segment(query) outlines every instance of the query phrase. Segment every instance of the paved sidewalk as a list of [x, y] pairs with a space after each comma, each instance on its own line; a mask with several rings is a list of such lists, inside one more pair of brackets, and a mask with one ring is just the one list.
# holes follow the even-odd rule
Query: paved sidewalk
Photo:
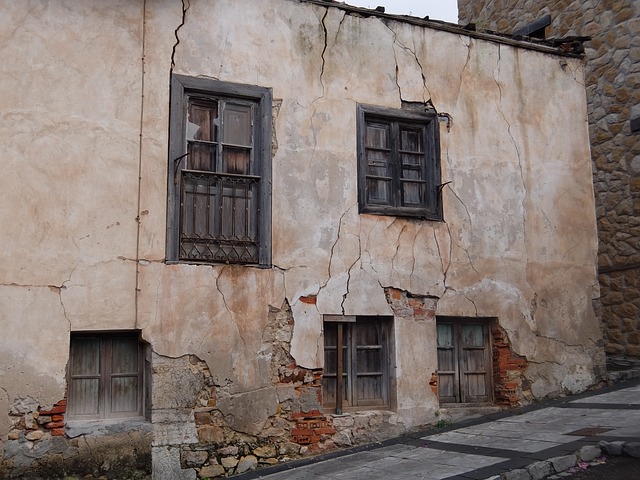
[[497, 414], [459, 423], [443, 430], [431, 430], [404, 436], [377, 444], [256, 471], [235, 477], [239, 480], [261, 478], [268, 480], [350, 480], [483, 479], [492, 478], [537, 479], [565, 470], [581, 460], [590, 461], [601, 454], [600, 442], [606, 442], [609, 453], [620, 454], [622, 450], [635, 456], [640, 453], [640, 381], [635, 380], [611, 388]]

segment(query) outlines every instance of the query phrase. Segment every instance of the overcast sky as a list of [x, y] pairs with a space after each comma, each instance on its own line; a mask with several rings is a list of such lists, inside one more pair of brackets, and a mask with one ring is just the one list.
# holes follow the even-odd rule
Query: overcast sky
[[347, 0], [344, 2], [350, 5], [359, 6], [372, 9], [378, 6], [385, 6], [386, 13], [399, 14], [409, 14], [413, 16], [421, 17], [428, 16], [433, 19], [442, 20], [454, 23], [458, 23], [457, 4], [457, 0]]

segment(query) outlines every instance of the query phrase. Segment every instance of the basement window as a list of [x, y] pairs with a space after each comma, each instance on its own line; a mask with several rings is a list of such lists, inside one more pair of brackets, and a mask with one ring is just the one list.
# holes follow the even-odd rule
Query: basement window
[[391, 317], [324, 315], [324, 363], [323, 386], [323, 406], [340, 414], [346, 409], [390, 409], [390, 383], [389, 372]]
[[358, 189], [360, 213], [414, 217], [436, 220], [442, 220], [439, 132], [437, 114], [433, 108], [423, 105], [421, 109], [392, 109], [358, 104]]
[[118, 332], [116, 333], [72, 333], [68, 377], [68, 393], [67, 410], [68, 420], [91, 420], [141, 418], [145, 416], [145, 399], [148, 395], [145, 389], [145, 345], [139, 340], [138, 332]]

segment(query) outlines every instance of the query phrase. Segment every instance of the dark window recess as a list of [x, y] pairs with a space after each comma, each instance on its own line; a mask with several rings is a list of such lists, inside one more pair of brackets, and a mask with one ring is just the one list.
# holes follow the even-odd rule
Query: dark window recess
[[167, 260], [269, 265], [271, 240], [270, 205], [271, 91], [267, 89], [175, 75], [172, 80], [168, 231]]
[[546, 38], [546, 29], [551, 23], [551, 19], [550, 15], [547, 15], [525, 26], [514, 31], [513, 34], [515, 36], [524, 36], [534, 38], [542, 39]]
[[145, 413], [145, 363], [143, 346], [138, 339], [138, 334], [90, 334], [72, 334], [69, 367], [68, 415], [70, 420], [128, 418], [143, 417]]
[[[390, 320], [379, 317], [333, 317], [351, 321], [324, 321], [324, 361], [323, 386], [323, 404], [325, 408], [333, 409], [340, 414], [344, 408], [389, 408], [389, 336]], [[337, 398], [342, 398], [342, 402], [338, 402]]]
[[421, 111], [388, 109], [384, 108], [358, 105], [359, 209], [361, 213], [416, 217], [440, 221], [442, 217], [440, 177], [440, 156], [438, 122], [436, 112], [428, 108]]
[[632, 133], [636, 133], [636, 132], [640, 131], [640, 116], [629, 119], [631, 120], [630, 121], [630, 129]]
[[438, 395], [441, 403], [487, 403], [492, 401], [492, 381], [491, 350], [488, 322], [454, 318], [438, 317], [437, 323], [438, 379]]

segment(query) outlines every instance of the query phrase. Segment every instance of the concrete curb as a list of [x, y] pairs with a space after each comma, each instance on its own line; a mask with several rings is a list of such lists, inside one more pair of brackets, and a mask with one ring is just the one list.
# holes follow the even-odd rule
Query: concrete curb
[[513, 470], [502, 474], [489, 477], [484, 480], [540, 480], [546, 478], [550, 480], [558, 480], [562, 478], [561, 473], [584, 462], [592, 466], [599, 464], [595, 460], [602, 455], [619, 456], [623, 455], [636, 458], [640, 458], [640, 442], [632, 442], [616, 441], [610, 442], [602, 441], [596, 446], [584, 446], [574, 454], [557, 457], [552, 458], [548, 460], [536, 462], [522, 469]]

